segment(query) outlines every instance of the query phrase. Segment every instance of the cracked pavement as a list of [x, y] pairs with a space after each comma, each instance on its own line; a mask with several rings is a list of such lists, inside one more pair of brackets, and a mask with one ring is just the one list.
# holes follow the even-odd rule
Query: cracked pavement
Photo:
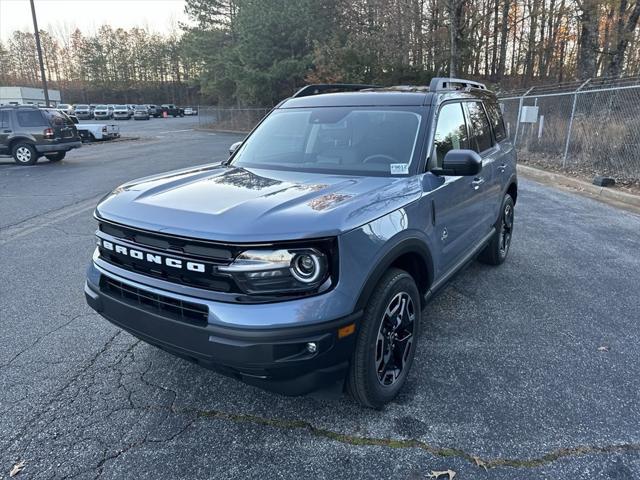
[[[640, 479], [640, 217], [580, 196], [521, 179], [513, 247], [508, 262], [498, 269], [472, 263], [424, 309], [422, 334], [412, 374], [398, 399], [382, 411], [363, 410], [344, 396], [323, 392], [300, 398], [283, 397], [253, 388], [173, 357], [117, 329], [85, 306], [83, 294], [84, 272], [94, 247], [93, 201], [128, 179], [225, 158], [228, 146], [240, 137], [192, 130], [192, 118], [120, 123], [123, 133], [142, 137], [139, 141], [95, 145], [70, 153], [63, 163], [18, 167], [0, 158], [0, 470], [0, 478], [8, 478], [11, 467], [23, 459], [27, 465], [17, 478], [332, 478], [425, 478], [433, 470], [455, 470], [458, 478], [501, 479], [577, 478]], [[157, 132], [181, 129], [173, 136]]]

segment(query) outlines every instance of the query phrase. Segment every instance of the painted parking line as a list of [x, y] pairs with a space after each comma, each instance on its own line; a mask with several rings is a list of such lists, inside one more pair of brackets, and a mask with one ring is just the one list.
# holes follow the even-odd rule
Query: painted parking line
[[189, 132], [194, 130], [192, 129], [185, 129], [181, 130], [172, 130], [160, 132], [157, 133], [161, 134], [177, 133], [184, 132]]

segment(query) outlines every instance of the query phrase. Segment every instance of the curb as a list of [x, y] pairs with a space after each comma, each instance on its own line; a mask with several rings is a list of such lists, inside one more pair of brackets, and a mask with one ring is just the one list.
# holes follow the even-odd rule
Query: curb
[[623, 192], [604, 187], [600, 187], [587, 182], [556, 173], [555, 173], [519, 164], [517, 164], [517, 170], [523, 177], [531, 179], [547, 184], [553, 184], [567, 186], [592, 195], [603, 201], [607, 201], [619, 203], [635, 209], [640, 209], [640, 195], [636, 195]]

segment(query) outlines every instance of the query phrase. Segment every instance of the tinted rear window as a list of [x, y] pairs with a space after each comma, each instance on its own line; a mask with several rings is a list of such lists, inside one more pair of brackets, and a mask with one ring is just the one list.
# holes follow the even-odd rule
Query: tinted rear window
[[471, 137], [471, 149], [472, 149], [479, 153], [491, 148], [492, 144], [492, 141], [490, 125], [481, 102], [468, 102], [466, 103], [468, 111]]
[[490, 122], [492, 125], [495, 137], [498, 142], [503, 141], [507, 137], [502, 114], [499, 107], [497, 103], [491, 102], [486, 102], [485, 105], [489, 118]]
[[40, 110], [25, 110], [23, 111], [17, 111], [16, 114], [17, 120], [19, 125], [23, 127], [31, 127], [48, 126], [48, 124], [45, 120]]
[[42, 112], [47, 119], [48, 119], [50, 124], [56, 126], [68, 125], [72, 125], [73, 123], [69, 117], [65, 114], [56, 110], [43, 110]]

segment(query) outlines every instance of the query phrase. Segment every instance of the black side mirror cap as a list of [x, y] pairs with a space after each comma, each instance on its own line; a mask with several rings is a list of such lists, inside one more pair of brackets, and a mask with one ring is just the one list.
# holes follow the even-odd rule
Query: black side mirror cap
[[482, 159], [478, 153], [472, 150], [464, 149], [456, 149], [448, 151], [443, 160], [443, 164], [442, 168], [437, 168], [431, 169], [431, 172], [436, 175], [463, 176], [469, 176], [476, 175], [482, 170]]
[[241, 146], [243, 142], [241, 141], [239, 142], [237, 142], [231, 145], [229, 149], [229, 154], [230, 156], [234, 154], [237, 149]]

